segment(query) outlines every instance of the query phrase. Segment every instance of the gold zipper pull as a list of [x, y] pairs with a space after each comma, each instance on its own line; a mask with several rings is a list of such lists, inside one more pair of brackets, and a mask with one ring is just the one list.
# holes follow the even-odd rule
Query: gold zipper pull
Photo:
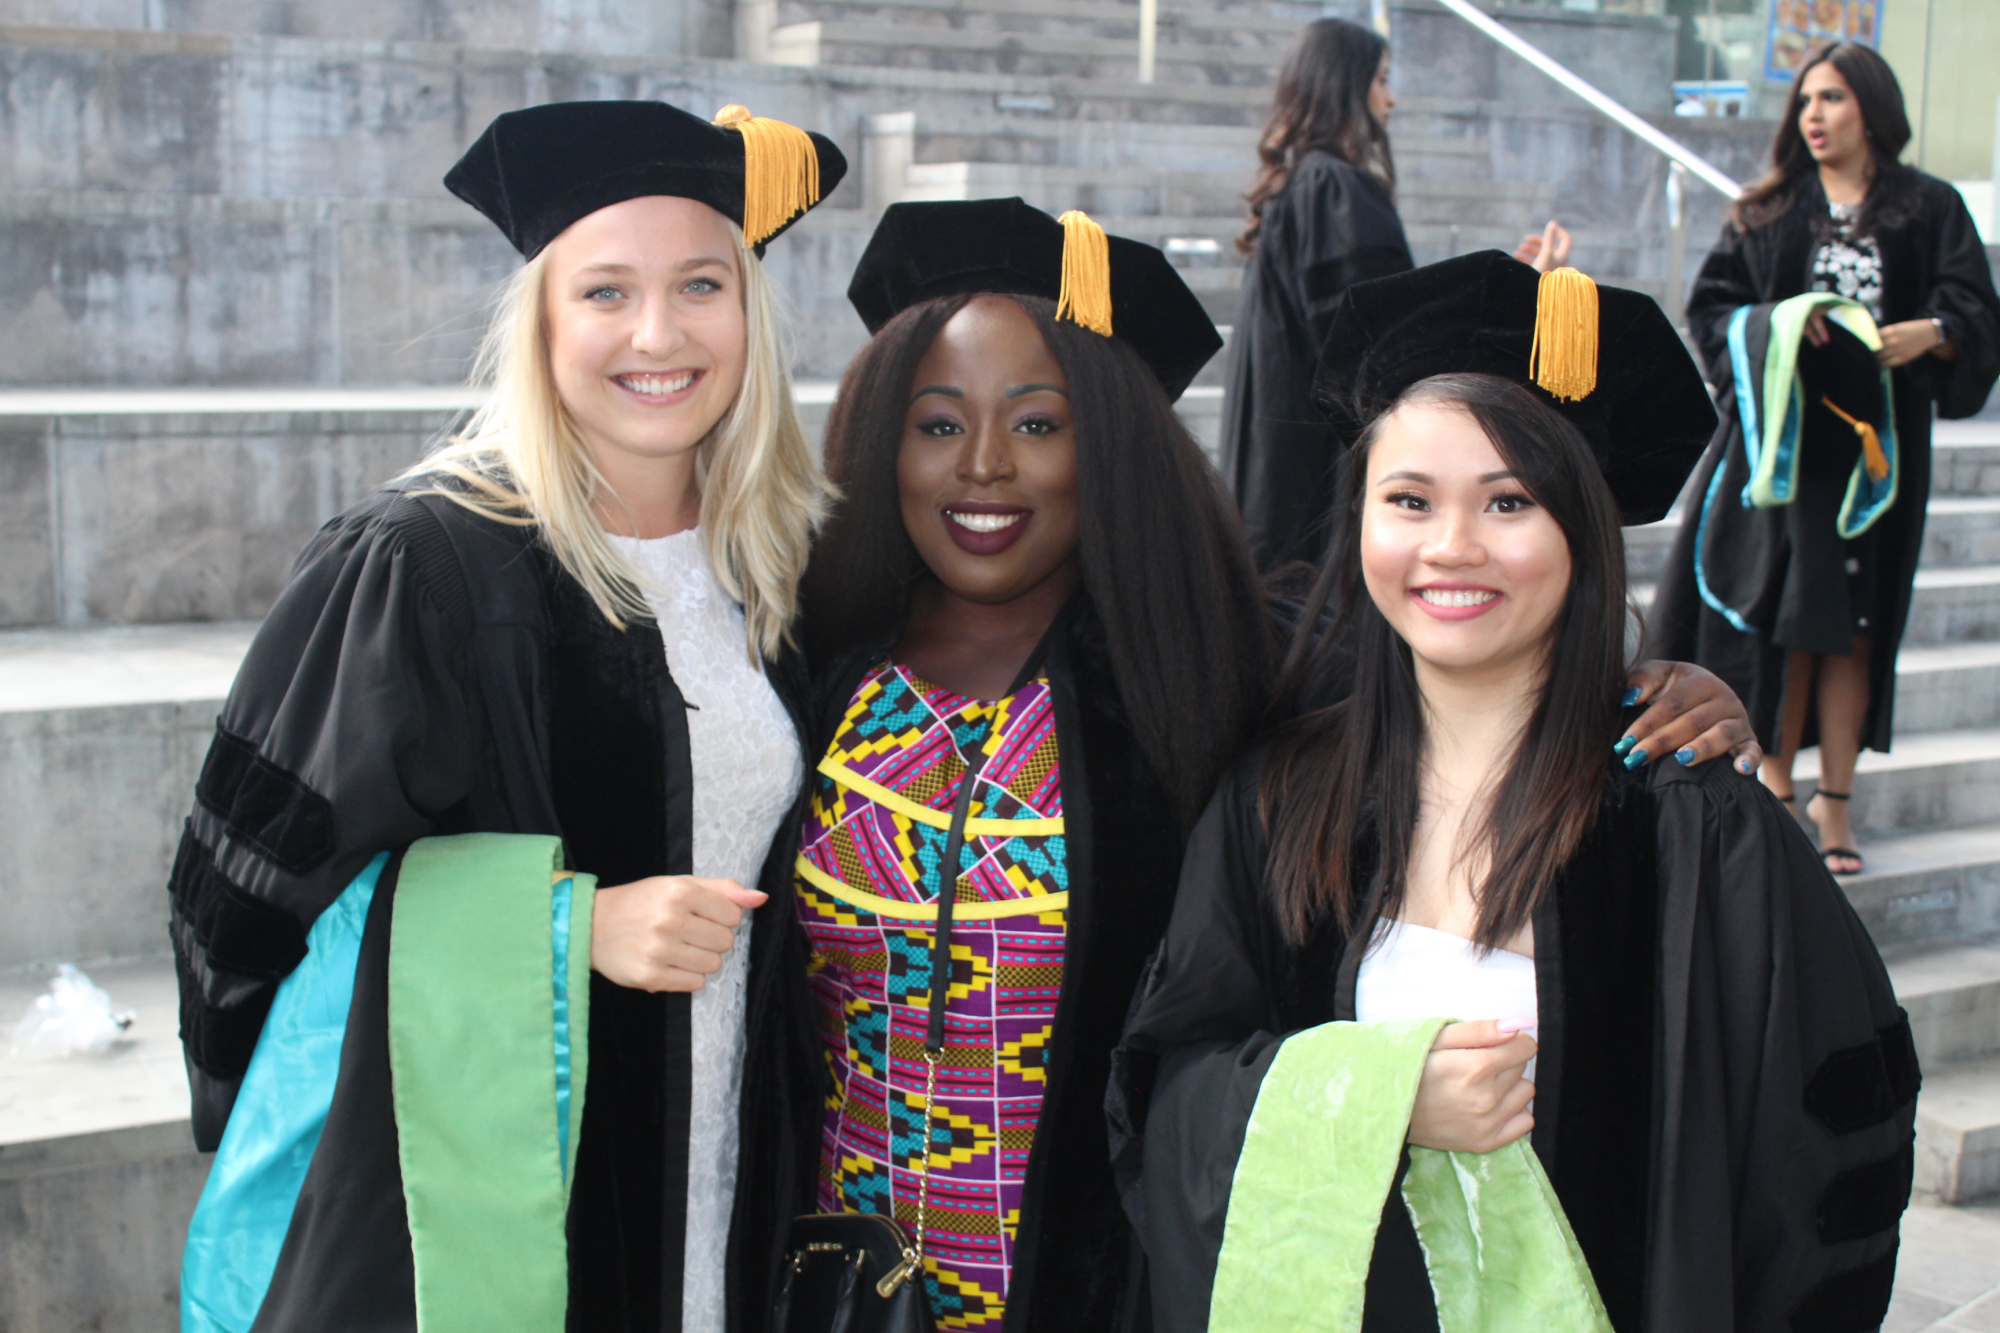
[[905, 1282], [913, 1278], [921, 1266], [921, 1255], [913, 1249], [906, 1249], [900, 1262], [875, 1285], [878, 1295], [885, 1299], [892, 1297]]

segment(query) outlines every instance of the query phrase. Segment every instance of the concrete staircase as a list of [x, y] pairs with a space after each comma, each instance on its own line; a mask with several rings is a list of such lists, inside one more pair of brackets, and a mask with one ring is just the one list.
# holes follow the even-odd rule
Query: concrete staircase
[[[2000, 419], [1937, 423], [1935, 466], [1922, 561], [1897, 674], [1895, 743], [1889, 754], [1863, 753], [1851, 808], [1869, 869], [1841, 882], [1889, 963], [1899, 997], [1910, 1014], [1925, 1078], [1919, 1105], [1917, 1189], [1949, 1204], [2000, 1195], [2000, 557]], [[1674, 520], [1628, 533], [1634, 577], [1656, 578], [1679, 522]], [[1798, 791], [1809, 796], [1818, 775], [1817, 753], [1807, 750], [1797, 766]]]
[[[460, 383], [491, 292], [516, 259], [487, 223], [441, 190], [440, 174], [494, 113], [562, 98], [656, 97], [704, 113], [731, 101], [832, 134], [850, 153], [850, 180], [769, 256], [798, 316], [800, 403], [815, 430], [864, 331], [843, 300], [848, 274], [887, 202], [1018, 193], [1050, 211], [1083, 206], [1114, 232], [1164, 245], [1221, 324], [1234, 316], [1242, 209], [1272, 71], [1301, 23], [1326, 11], [1365, 14], [1365, 0], [1162, 0], [1156, 83], [1136, 82], [1136, 2], [1114, 0], [360, 0], [337, 6], [265, 0], [0, 0], [0, 508], [0, 1023], [11, 1023], [57, 960], [80, 961], [139, 1017], [129, 1043], [104, 1060], [32, 1065], [0, 1054], [0, 1330], [163, 1329], [173, 1324], [179, 1237], [207, 1167], [189, 1148], [171, 969], [163, 956], [166, 870], [221, 696], [296, 552], [319, 524], [409, 464], [476, 399]], [[2000, 1189], [1993, 982], [1983, 941], [2000, 935], [2000, 537], [2000, 432], [1941, 452], [1926, 571], [1900, 688], [1907, 741], [1866, 774], [1857, 803], [1872, 869], [1849, 888], [1894, 962], [1934, 1066], [1924, 1102], [1927, 1182], [1949, 1199]], [[1578, 230], [1577, 262], [1605, 279], [1659, 293], [1666, 269], [1662, 161], [1425, 0], [1394, 0], [1399, 201], [1418, 262], [1514, 241], [1553, 213]], [[1739, 177], [1752, 176], [1771, 132], [1759, 123], [1673, 121], [1665, 114], [1673, 37], [1661, 20], [1493, 0], [1503, 20]], [[1180, 405], [1199, 435], [1212, 441], [1221, 404], [1219, 357]], [[1721, 217], [1716, 197], [1694, 193], [1688, 232], [1697, 255]], [[1657, 560], [1658, 535], [1639, 532], [1634, 569]]]

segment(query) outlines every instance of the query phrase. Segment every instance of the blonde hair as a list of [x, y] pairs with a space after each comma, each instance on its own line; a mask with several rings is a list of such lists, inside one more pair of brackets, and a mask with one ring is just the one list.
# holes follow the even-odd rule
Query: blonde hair
[[[443, 474], [460, 480], [468, 489], [438, 492], [498, 522], [539, 528], [540, 538], [614, 626], [653, 619], [638, 575], [614, 547], [596, 517], [595, 502], [612, 494], [556, 391], [546, 335], [546, 248], [514, 275], [500, 293], [472, 372], [472, 383], [492, 385], [490, 396], [465, 427], [404, 476]], [[739, 255], [747, 342], [744, 378], [734, 404], [697, 447], [696, 475], [701, 494], [699, 531], [707, 562], [720, 588], [743, 607], [751, 656], [772, 655], [793, 641], [799, 582], [832, 493], [795, 409], [781, 296], [732, 224]]]

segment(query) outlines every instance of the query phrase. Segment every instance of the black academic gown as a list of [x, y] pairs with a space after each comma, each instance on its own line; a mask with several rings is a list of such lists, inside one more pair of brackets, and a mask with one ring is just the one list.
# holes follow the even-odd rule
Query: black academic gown
[[[1534, 918], [1541, 1045], [1533, 1147], [1548, 1173], [1620, 1333], [1724, 1333], [1757, 1330], [1839, 1333], [1875, 1329], [1889, 1300], [1901, 1214], [1910, 1188], [1917, 1069], [1908, 1026], [1870, 939], [1799, 829], [1774, 798], [1724, 765], [1654, 764], [1636, 775], [1610, 769], [1601, 820]], [[1284, 941], [1263, 889], [1267, 844], [1257, 805], [1258, 759], [1226, 780], [1190, 840], [1175, 916], [1117, 1057], [1110, 1108], [1120, 1181], [1147, 1245], [1154, 1318], [1162, 1333], [1204, 1329], [1235, 1164], [1260, 1082], [1286, 1033], [1353, 1016], [1359, 954], [1330, 922], [1302, 948]], [[1397, 1333], [1437, 1326], [1413, 1229], [1391, 1195], [1369, 1277], [1364, 1329]]]
[[[1053, 695], [1067, 832], [1069, 911], [1064, 970], [1048, 1064], [1047, 1090], [1031, 1151], [1003, 1327], [1009, 1333], [1105, 1333], [1132, 1326], [1129, 1295], [1131, 1235], [1112, 1179], [1102, 1107], [1112, 1054], [1145, 960], [1166, 929], [1181, 860], [1184, 832], [1125, 719], [1094, 616], [1083, 606], [1052, 634], [1045, 666]], [[763, 1333], [784, 1252], [786, 1222], [814, 1210], [827, 1075], [806, 974], [810, 951], [789, 884], [761, 911], [753, 944], [737, 1209], [731, 1242], [732, 1330]], [[858, 685], [900, 636], [889, 636], [816, 669], [810, 768], [823, 756]], [[789, 866], [806, 808], [802, 802], [783, 850]]]
[[[1648, 655], [1697, 662], [1725, 679], [1744, 702], [1765, 749], [1776, 751], [1787, 653], [1785, 627], [1814, 593], [1794, 564], [1790, 506], [1736, 515], [1708, 541], [1707, 565], [1729, 570], [1742, 588], [1729, 604], [1747, 613], [1755, 634], [1741, 633], [1701, 599], [1694, 576], [1694, 550], [1701, 504], [1718, 463], [1743, 452], [1727, 338], [1728, 321], [1738, 308], [1772, 304], [1811, 290], [1810, 267], [1827, 205], [1816, 176], [1808, 176], [1792, 209], [1771, 223], [1747, 232], [1728, 222], [1689, 296], [1688, 321], [1715, 384], [1720, 426], [1689, 487], [1683, 520], [1648, 620]], [[1878, 234], [1883, 266], [1882, 324], [1940, 317], [1958, 351], [1954, 362], [1927, 355], [1892, 373], [1901, 472], [1895, 505], [1847, 553], [1869, 566], [1857, 613], [1872, 639], [1870, 701], [1861, 744], [1889, 751], [1893, 728], [1894, 671], [1920, 555], [1930, 482], [1932, 413], [1951, 420], [1979, 412], [2000, 373], [2000, 311], [1984, 246], [1958, 192], [1946, 182], [1910, 170], [1914, 203], [1907, 220]], [[1818, 581], [1841, 577], [1842, 558], [1834, 558]], [[1816, 741], [1816, 719], [1809, 710], [1805, 745]]]
[[[616, 631], [527, 529], [494, 523], [426, 490], [436, 481], [399, 482], [328, 524], [305, 550], [245, 659], [221, 716], [172, 876], [172, 920], [197, 1147], [215, 1149], [278, 984], [303, 957], [308, 928], [374, 855], [426, 836], [481, 831], [561, 835], [570, 864], [609, 885], [692, 869], [692, 773], [685, 708], [652, 625]], [[628, 991], [592, 974], [589, 1077], [570, 1216], [571, 1328], [598, 1333], [673, 1333], [680, 1328], [690, 1088], [689, 997]], [[392, 874], [384, 874], [366, 924], [336, 1090], [256, 1330], [416, 1330], [412, 1261], [389, 1091], [386, 990]], [[800, 697], [785, 664], [772, 665], [781, 696]]]
[[1255, 252], [1245, 270], [1231, 341], [1221, 443], [1222, 470], [1237, 500], [1260, 567], [1268, 570], [1297, 559], [1317, 565], [1325, 549], [1339, 444], [1310, 398], [1311, 383], [1339, 296], [1354, 283], [1409, 270], [1414, 266], [1402, 225], [1387, 190], [1373, 176], [1323, 151], [1303, 154], [1282, 191], [1267, 203]]

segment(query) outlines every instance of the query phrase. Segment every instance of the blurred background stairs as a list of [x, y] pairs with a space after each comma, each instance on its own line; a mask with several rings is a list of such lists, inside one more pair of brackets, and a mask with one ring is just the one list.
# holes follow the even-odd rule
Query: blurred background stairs
[[[1302, 24], [1327, 12], [1366, 20], [1367, 0], [1160, 0], [1154, 82], [1138, 82], [1138, 4], [1117, 0], [408, 0], [0, 0], [0, 635], [0, 1021], [12, 1023], [58, 961], [78, 961], [139, 1016], [131, 1042], [104, 1059], [46, 1064], [0, 1056], [0, 1330], [170, 1328], [181, 1230], [207, 1167], [189, 1148], [170, 963], [164, 958], [167, 866], [220, 702], [254, 628], [314, 528], [412, 462], [479, 397], [462, 384], [491, 292], [518, 261], [495, 230], [441, 189], [440, 175], [496, 113], [569, 98], [656, 97], [705, 115], [730, 101], [831, 134], [850, 155], [849, 179], [767, 259], [798, 315], [799, 402], [815, 426], [864, 331], [844, 301], [846, 279], [882, 208], [893, 201], [1019, 194], [1049, 211], [1082, 206], [1113, 232], [1163, 245], [1225, 327], [1242, 270], [1235, 239], [1275, 69]], [[1871, 866], [1848, 890], [1891, 959], [1927, 1064], [1920, 1185], [1949, 1200], [2000, 1190], [2000, 848], [2000, 421], [1943, 429], [1925, 569], [1899, 683], [1897, 751], [1866, 760], [1854, 808]], [[1576, 262], [1599, 278], [1664, 296], [1669, 263], [1665, 161], [1429, 0], [1392, 0], [1397, 198], [1419, 263], [1517, 240], [1555, 215], [1577, 232]], [[1676, 120], [1668, 99], [1679, 32], [1672, 18], [1511, 0], [1485, 5], [1523, 35], [1738, 178], [1754, 176], [1774, 128], [1764, 120]], [[1688, 195], [1688, 274], [1721, 221], [1721, 198], [1697, 187]], [[1212, 441], [1220, 408], [1220, 356], [1182, 402], [1192, 426]], [[1633, 532], [1634, 573], [1652, 578], [1665, 536]]]

